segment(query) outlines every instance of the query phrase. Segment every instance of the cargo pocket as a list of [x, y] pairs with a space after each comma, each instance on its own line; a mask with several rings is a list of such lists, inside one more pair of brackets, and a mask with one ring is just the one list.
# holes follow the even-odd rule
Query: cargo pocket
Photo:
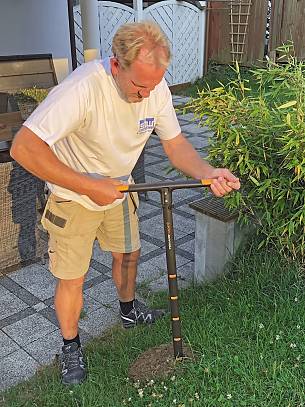
[[44, 228], [50, 233], [54, 233], [61, 236], [70, 236], [75, 234], [78, 232], [79, 228], [77, 220], [79, 218], [79, 214], [81, 210], [81, 205], [73, 201], [66, 200], [55, 196], [51, 194], [46, 205], [41, 221]]

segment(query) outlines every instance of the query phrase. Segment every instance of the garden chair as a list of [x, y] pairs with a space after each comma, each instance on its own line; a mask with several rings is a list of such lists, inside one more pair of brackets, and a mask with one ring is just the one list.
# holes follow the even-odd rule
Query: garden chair
[[15, 95], [22, 89], [34, 88], [51, 88], [57, 84], [52, 58], [50, 54], [37, 55], [5, 56], [0, 56], [0, 271], [9, 271], [16, 268], [21, 264], [27, 264], [45, 256], [47, 249], [47, 238], [45, 232], [38, 226], [40, 222], [40, 211], [44, 204], [44, 182], [29, 173], [10, 157], [9, 150], [12, 139], [25, 120], [38, 104], [33, 98], [20, 98]]

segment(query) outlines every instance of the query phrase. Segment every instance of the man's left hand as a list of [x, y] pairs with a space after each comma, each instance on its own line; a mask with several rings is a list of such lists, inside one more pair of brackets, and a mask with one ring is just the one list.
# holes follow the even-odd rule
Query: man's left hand
[[208, 175], [208, 177], [213, 179], [212, 183], [210, 188], [214, 195], [218, 197], [221, 197], [229, 193], [233, 190], [240, 190], [240, 183], [239, 178], [235, 177], [228, 169], [222, 168], [213, 168]]

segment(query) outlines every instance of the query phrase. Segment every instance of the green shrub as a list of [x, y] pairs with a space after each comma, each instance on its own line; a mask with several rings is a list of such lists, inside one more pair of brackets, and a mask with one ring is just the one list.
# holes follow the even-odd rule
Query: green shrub
[[50, 89], [38, 88], [34, 86], [35, 87], [30, 88], [20, 89], [21, 90], [14, 95], [14, 96], [18, 98], [21, 102], [31, 102], [31, 101], [38, 104], [42, 102], [48, 94], [49, 90]]
[[291, 53], [291, 47], [287, 45], [279, 48], [285, 58], [285, 63], [276, 63], [268, 61], [266, 68], [252, 70], [256, 83], [255, 90], [251, 90], [247, 80], [243, 80], [238, 65], [234, 69], [237, 78], [226, 85], [219, 84], [217, 88], [207, 88], [198, 92], [198, 97], [194, 99], [186, 106], [185, 111], [192, 111], [197, 119], [214, 130], [215, 136], [210, 140], [209, 159], [216, 166], [227, 167], [241, 179], [242, 186], [241, 191], [225, 197], [226, 203], [230, 208], [239, 209], [240, 219], [246, 222], [254, 220], [262, 237], [261, 245], [271, 243], [275, 245], [285, 254], [294, 258], [298, 257], [304, 262], [305, 240], [305, 125], [304, 121], [305, 109], [305, 63], [296, 59]]

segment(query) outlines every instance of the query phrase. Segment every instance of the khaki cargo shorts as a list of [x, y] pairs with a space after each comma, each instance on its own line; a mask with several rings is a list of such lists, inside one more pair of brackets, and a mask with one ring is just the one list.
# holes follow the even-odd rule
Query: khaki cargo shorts
[[137, 194], [133, 193], [133, 201], [128, 193], [126, 200], [119, 205], [113, 208], [103, 211], [92, 211], [73, 201], [68, 201], [51, 194], [46, 205], [41, 221], [43, 226], [49, 233], [49, 267], [52, 274], [56, 277], [62, 279], [75, 279], [85, 275], [88, 270], [92, 254], [93, 243], [97, 237], [102, 250], [120, 253], [130, 253], [140, 248], [140, 242], [138, 224], [138, 219], [136, 211], [139, 202]]

